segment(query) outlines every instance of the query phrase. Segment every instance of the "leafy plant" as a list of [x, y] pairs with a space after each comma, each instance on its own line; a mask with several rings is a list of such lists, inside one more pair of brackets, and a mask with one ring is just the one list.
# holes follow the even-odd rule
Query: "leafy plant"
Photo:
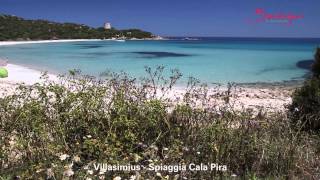
[[320, 75], [320, 48], [318, 48], [315, 57], [315, 61], [312, 67], [313, 77], [307, 80], [306, 80], [303, 86], [295, 91], [292, 97], [292, 103], [289, 107], [289, 114], [292, 124], [297, 128], [301, 130], [312, 131], [318, 133], [320, 132]]
[[[84, 179], [111, 178], [119, 176], [125, 179], [134, 178], [148, 178], [197, 179], [230, 178], [235, 176], [241, 178], [319, 178], [319, 137], [294, 131], [290, 126], [290, 120], [282, 113], [255, 114], [251, 111], [245, 109], [241, 111], [228, 108], [217, 108], [216, 98], [225, 99], [230, 96], [231, 88], [225, 93], [215, 96], [209, 96], [207, 86], [199, 84], [197, 80], [191, 78], [187, 89], [180, 97], [170, 98], [167, 95], [174, 87], [181, 75], [177, 70], [173, 70], [171, 76], [167, 78], [163, 76], [164, 68], [159, 66], [155, 71], [146, 67], [147, 76], [140, 82], [124, 73], [111, 73], [103, 81], [80, 75], [78, 71], [73, 71], [71, 76], [61, 77], [61, 82], [53, 82], [47, 81], [29, 86], [21, 84], [16, 90], [14, 94], [0, 98], [0, 174], [0, 178], [43, 179], [61, 179], [65, 178]], [[227, 171], [192, 171], [174, 172], [162, 171], [156, 172], [143, 169], [139, 171], [97, 171], [93, 168], [95, 163], [143, 165], [148, 166], [152, 164], [174, 165], [196, 163], [218, 163], [227, 167]], [[229, 103], [225, 107], [232, 107]]]

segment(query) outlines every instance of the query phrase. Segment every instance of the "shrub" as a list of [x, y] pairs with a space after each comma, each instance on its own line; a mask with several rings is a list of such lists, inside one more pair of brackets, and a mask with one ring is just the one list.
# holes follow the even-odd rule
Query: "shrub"
[[313, 131], [319, 133], [320, 131], [320, 73], [320, 48], [318, 48], [315, 57], [315, 61], [312, 67], [313, 75], [311, 79], [306, 80], [303, 86], [295, 91], [292, 97], [292, 103], [289, 107], [289, 116], [291, 120], [293, 126], [294, 126], [298, 129], [309, 131]]
[[[188, 91], [179, 102], [174, 102], [157, 92], [159, 86], [166, 92], [180, 76], [175, 70], [168, 80], [161, 81], [163, 68], [158, 68], [157, 72], [153, 73], [148, 69], [150, 77], [145, 79], [143, 83], [136, 83], [135, 79], [123, 74], [113, 74], [104, 81], [99, 81], [86, 77], [78, 77], [76, 72], [69, 78], [62, 78], [62, 82], [57, 83], [48, 81], [30, 86], [22, 85], [17, 89], [16, 94], [0, 98], [0, 158], [0, 179], [10, 179], [17, 177], [24, 179], [61, 179], [65, 178], [82, 179], [90, 178], [94, 179], [103, 178], [110, 179], [116, 176], [120, 176], [124, 179], [134, 176], [143, 178], [174, 179], [210, 179], [235, 176], [245, 179], [258, 177], [265, 178], [302, 178], [319, 179], [319, 139], [303, 133], [297, 133], [290, 128], [288, 119], [282, 113], [256, 115], [246, 110], [241, 111], [222, 109], [218, 110], [207, 95], [206, 86], [194, 86], [196, 81], [190, 82]], [[143, 165], [158, 164], [171, 165], [197, 163], [216, 163], [227, 166], [227, 171], [196, 171], [174, 172], [160, 171], [157, 175], [155, 171], [140, 170], [135, 172], [115, 171], [98, 172], [94, 170], [94, 164], [99, 162], [107, 163], [112, 165], [119, 164]], [[207, 105], [200, 107], [196, 104]]]
[[314, 77], [319, 78], [320, 78], [320, 48], [317, 48], [315, 56], [315, 61], [313, 65], [312, 66], [312, 70]]
[[295, 91], [293, 95], [292, 103], [289, 107], [289, 116], [291, 120], [293, 125], [297, 128], [303, 130], [319, 132], [320, 128], [320, 79], [314, 78], [311, 79], [306, 81], [303, 86]]

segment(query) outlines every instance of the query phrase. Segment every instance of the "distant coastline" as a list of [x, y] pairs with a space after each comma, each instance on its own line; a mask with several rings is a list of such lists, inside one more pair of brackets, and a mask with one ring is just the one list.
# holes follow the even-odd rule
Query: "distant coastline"
[[[61, 39], [57, 40], [28, 40], [4, 41], [0, 41], [0, 46], [8, 46], [12, 45], [27, 44], [47, 43], [51, 43], [68, 42], [75, 42], [92, 41], [100, 41], [119, 40], [117, 39]], [[135, 39], [136, 38], [129, 39], [125, 39], [128, 40], [163, 40], [169, 40], [165, 38], [156, 37], [158, 38], [153, 38]]]
[[161, 37], [150, 32], [134, 28], [124, 29], [119, 30], [110, 26], [106, 27], [100, 27], [96, 28], [88, 26], [83, 24], [69, 23], [61, 23], [45, 20], [32, 20], [10, 15], [0, 14], [0, 41], [13, 41], [17, 40], [21, 41], [36, 40], [54, 40], [77, 39], [108, 39], [127, 40], [131, 39], [135, 40], [139, 39], [146, 40], [161, 40]]

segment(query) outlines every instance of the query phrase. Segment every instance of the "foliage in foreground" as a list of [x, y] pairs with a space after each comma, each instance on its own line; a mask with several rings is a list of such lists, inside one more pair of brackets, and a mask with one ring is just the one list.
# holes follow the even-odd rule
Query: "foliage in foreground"
[[293, 101], [289, 108], [289, 116], [291, 120], [293, 126], [294, 126], [298, 129], [307, 131], [311, 131], [315, 133], [320, 134], [320, 47], [315, 54], [315, 61], [312, 67], [312, 73], [313, 73], [311, 78], [305, 81], [304, 85], [296, 90], [293, 95], [292, 100]]
[[[35, 179], [42, 178], [51, 179], [72, 178], [77, 179], [94, 178], [104, 178], [108, 179], [119, 176], [127, 179], [131, 178], [182, 179], [190, 178], [203, 179], [226, 177], [263, 178], [267, 177], [288, 178], [319, 178], [319, 139], [310, 135], [295, 131], [291, 129], [289, 120], [281, 113], [261, 113], [254, 115], [250, 110], [234, 111], [229, 109], [227, 104], [218, 108], [216, 104], [200, 107], [194, 104], [206, 104], [210, 98], [217, 98], [207, 96], [206, 86], [195, 87], [196, 83], [190, 82], [185, 94], [178, 103], [158, 94], [157, 89], [165, 92], [171, 89], [180, 75], [175, 71], [167, 81], [163, 79], [161, 73], [164, 69], [160, 68], [155, 72], [147, 70], [150, 76], [138, 85], [135, 80], [125, 75], [114, 74], [105, 81], [97, 81], [87, 77], [80, 78], [73, 76], [59, 83], [47, 82], [30, 86], [21, 85], [15, 94], [0, 99], [0, 145], [1, 169], [0, 173], [2, 178], [20, 177], [24, 179]], [[161, 171], [157, 172], [144, 170], [134, 172], [114, 171], [94, 171], [94, 165], [97, 161], [110, 164], [138, 164], [147, 166], [151, 164], [162, 164], [169, 165], [184, 164], [217, 163], [228, 166], [226, 171], [191, 171], [175, 172]]]

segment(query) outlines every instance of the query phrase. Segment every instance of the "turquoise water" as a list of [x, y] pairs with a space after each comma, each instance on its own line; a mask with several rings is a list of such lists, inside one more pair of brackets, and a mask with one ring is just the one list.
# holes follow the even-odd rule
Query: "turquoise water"
[[70, 42], [58, 43], [36, 44], [30, 44], [0, 47], [0, 57], [7, 57], [11, 63], [23, 65], [43, 71], [47, 71], [55, 73], [65, 73], [72, 69], [79, 69], [85, 74], [98, 76], [107, 70], [116, 72], [123, 71], [133, 76], [138, 77], [145, 75], [144, 68], [146, 66], [155, 67], [159, 65], [164, 65], [168, 70], [176, 68], [182, 72], [185, 78], [179, 83], [184, 83], [187, 76], [193, 76], [204, 82], [213, 83], [223, 83], [232, 82], [243, 83], [266, 82], [278, 82], [302, 79], [308, 71], [295, 66], [298, 61], [312, 59], [316, 48], [320, 43], [320, 39], [252, 39], [230, 38], [203, 38], [198, 41], [171, 40], [165, 41], [129, 41], [123, 42], [103, 41]]

